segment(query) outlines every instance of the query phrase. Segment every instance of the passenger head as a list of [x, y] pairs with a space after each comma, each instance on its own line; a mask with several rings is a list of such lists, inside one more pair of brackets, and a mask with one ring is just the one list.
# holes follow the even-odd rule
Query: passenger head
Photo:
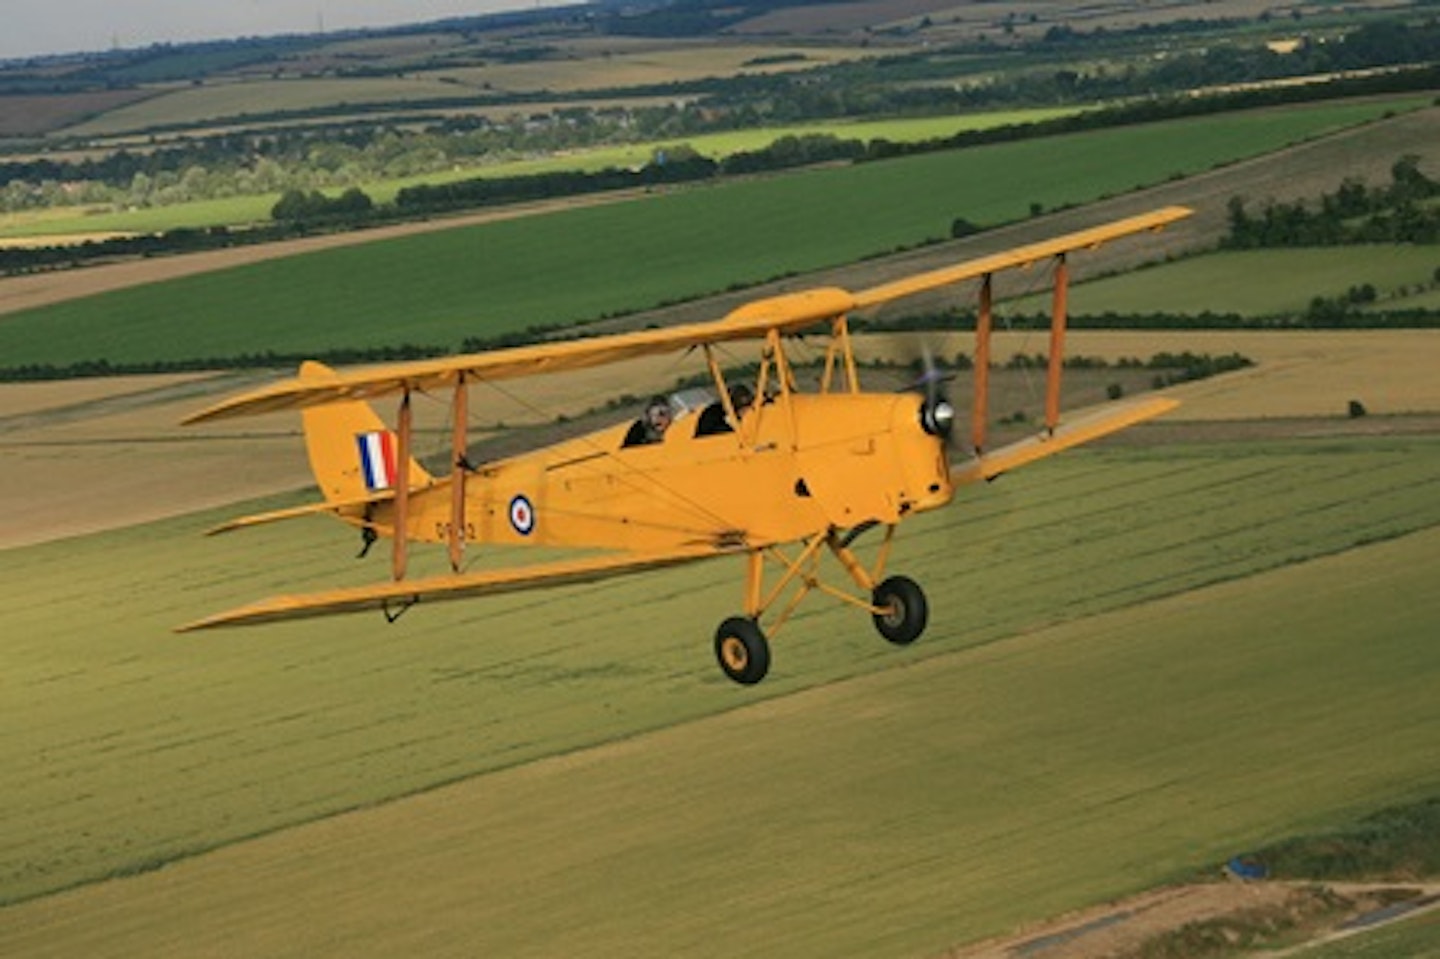
[[666, 397], [658, 395], [651, 399], [646, 408], [645, 417], [647, 424], [656, 431], [663, 433], [671, 424], [673, 417], [669, 403]]
[[735, 384], [729, 388], [729, 397], [734, 411], [739, 414], [752, 405], [754, 396], [752, 390], [744, 384]]

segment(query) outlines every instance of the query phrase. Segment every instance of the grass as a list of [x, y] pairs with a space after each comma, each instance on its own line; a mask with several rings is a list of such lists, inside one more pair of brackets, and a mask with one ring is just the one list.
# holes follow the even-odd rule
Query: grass
[[8, 316], [0, 326], [0, 353], [9, 365], [99, 359], [139, 361], [418, 342], [453, 347], [468, 335], [491, 335], [535, 325], [572, 323], [855, 260], [946, 236], [954, 216], [991, 224], [1024, 218], [1032, 202], [1048, 208], [1090, 200], [1279, 148], [1291, 142], [1378, 116], [1388, 105], [1370, 102], [1303, 110], [1262, 111], [1057, 137], [689, 190], [639, 201], [464, 228], [306, 255], [127, 290]]
[[1431, 959], [1440, 953], [1440, 911], [1431, 910], [1425, 914], [1376, 930], [1338, 941], [1306, 949], [1295, 955], [1304, 959]]
[[[777, 639], [775, 666], [758, 696], [777, 697], [880, 670], [867, 686], [826, 691], [846, 705], [801, 723], [771, 722], [765, 709], [740, 713], [741, 739], [710, 726], [666, 735], [701, 790], [754, 811], [754, 841], [772, 842], [777, 864], [795, 856], [795, 887], [773, 906], [788, 916], [848, 874], [863, 890], [890, 887], [863, 864], [880, 853], [915, 900], [904, 913], [936, 945], [1147, 884], [1302, 828], [1435, 785], [1431, 751], [1440, 717], [1425, 690], [1434, 680], [1434, 538], [1408, 538], [1313, 582], [1297, 570], [1228, 585], [1220, 598], [1187, 592], [1440, 524], [1440, 440], [1301, 441], [1272, 448], [1205, 446], [1075, 454], [974, 492], [969, 502], [906, 525], [893, 565], [923, 580], [932, 597], [932, 628], [921, 643], [903, 654], [885, 647], [850, 609], [811, 602]], [[110, 875], [129, 873], [297, 823], [756, 703], [720, 677], [708, 650], [711, 628], [740, 603], [739, 561], [719, 562], [617, 582], [416, 610], [392, 627], [377, 617], [347, 617], [230, 633], [175, 637], [170, 626], [256, 596], [378, 577], [380, 561], [356, 567], [352, 533], [306, 522], [220, 541], [198, 537], [214, 514], [0, 553], [0, 572], [10, 589], [0, 700], [0, 758], [9, 780], [0, 800], [0, 900], [22, 900]], [[805, 789], [837, 778], [858, 803], [805, 826]], [[947, 850], [942, 871], [978, 899], [957, 918], [944, 882], [914, 884], [935, 867], [931, 836]], [[813, 952], [857, 936], [822, 910], [795, 927], [818, 936]], [[681, 856], [703, 870], [742, 868], [705, 840]], [[1017, 641], [1016, 634], [1131, 607], [1134, 611]], [[805, 863], [803, 851], [832, 842], [826, 823], [856, 839]], [[755, 736], [772, 743], [755, 762], [731, 766]], [[556, 816], [580, 815], [561, 792], [545, 801]], [[752, 789], [778, 775], [790, 782], [779, 793]], [[872, 834], [853, 833], [860, 814], [876, 817]], [[677, 843], [688, 827], [683, 817], [665, 826]], [[728, 902], [739, 887], [709, 886]], [[1181, 593], [1165, 607], [1136, 605]], [[675, 794], [656, 782], [655, 803]]]
[[[1210, 254], [1075, 286], [1070, 299], [1071, 309], [1077, 314], [1092, 313], [1204, 312], [1235, 313], [1253, 317], [1303, 313], [1315, 296], [1342, 297], [1351, 287], [1370, 282], [1382, 298], [1381, 307], [1407, 308], [1418, 305], [1418, 298], [1385, 302], [1400, 291], [1432, 283], [1437, 260], [1434, 247], [1408, 244], [1374, 244], [1342, 247], [1224, 252]], [[1049, 309], [1048, 299], [1034, 296], [1012, 302], [1014, 309], [1033, 312]]]

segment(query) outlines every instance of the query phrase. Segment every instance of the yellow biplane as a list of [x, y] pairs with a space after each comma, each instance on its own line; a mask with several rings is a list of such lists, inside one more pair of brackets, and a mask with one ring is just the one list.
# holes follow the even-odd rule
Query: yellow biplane
[[[742, 684], [758, 683], [769, 670], [771, 636], [808, 593], [816, 589], [869, 613], [882, 637], [895, 644], [912, 643], [926, 627], [929, 605], [918, 583], [885, 570], [894, 530], [903, 518], [949, 504], [957, 485], [977, 482], [1161, 414], [1177, 404], [1163, 397], [1113, 406], [1061, 426], [1059, 392], [1066, 318], [1067, 256], [1114, 239], [1163, 227], [1191, 213], [1172, 207], [855, 292], [825, 287], [754, 301], [715, 321], [339, 372], [307, 361], [298, 377], [233, 398], [188, 418], [188, 424], [284, 410], [301, 410], [309, 458], [325, 502], [232, 521], [220, 531], [321, 512], [360, 529], [368, 547], [378, 536], [392, 539], [391, 582], [274, 598], [188, 624], [185, 630], [379, 608], [391, 620], [416, 603], [585, 581], [726, 554], [744, 557], [742, 613], [719, 624], [715, 652], [724, 674]], [[476, 383], [574, 370], [698, 347], [716, 387], [712, 406], [679, 415], [655, 442], [637, 442], [629, 422], [514, 457], [474, 465], [467, 459], [468, 390]], [[896, 299], [970, 280], [979, 280], [971, 457], [952, 467], [947, 446], [956, 412], [940, 392], [861, 392], [847, 320], [852, 314]], [[1044, 430], [1037, 435], [992, 452], [985, 449], [993, 274], [1051, 261], [1055, 268]], [[451, 392], [450, 475], [434, 478], [413, 457], [412, 395]], [[502, 569], [473, 569], [471, 548], [481, 544], [566, 547], [590, 550], [576, 558]], [[817, 390], [802, 392], [787, 354], [787, 338], [815, 332], [830, 335]], [[758, 378], [743, 389], [727, 381], [715, 348], [741, 340], [759, 343]], [[407, 579], [407, 554], [414, 543], [445, 544], [452, 571], [443, 575]], [[843, 589], [818, 578], [819, 560], [828, 550], [855, 588]], [[872, 529], [884, 536], [869, 567], [852, 550], [856, 537]], [[397, 424], [392, 432], [367, 403], [398, 396]], [[767, 561], [779, 568], [777, 582], [764, 584]]]

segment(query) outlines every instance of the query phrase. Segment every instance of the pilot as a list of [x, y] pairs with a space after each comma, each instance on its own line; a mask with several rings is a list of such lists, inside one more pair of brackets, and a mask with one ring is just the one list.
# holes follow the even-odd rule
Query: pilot
[[[706, 406], [699, 416], [695, 433], [696, 437], [732, 432], [735, 428], [727, 419], [724, 404], [717, 400]], [[728, 393], [737, 419], [753, 404], [753, 393], [749, 387], [743, 384], [735, 384], [730, 387]]]
[[627, 433], [623, 443], [624, 447], [652, 444], [660, 442], [674, 418], [667, 398], [662, 395], [655, 395], [648, 403], [642, 417], [634, 422]]

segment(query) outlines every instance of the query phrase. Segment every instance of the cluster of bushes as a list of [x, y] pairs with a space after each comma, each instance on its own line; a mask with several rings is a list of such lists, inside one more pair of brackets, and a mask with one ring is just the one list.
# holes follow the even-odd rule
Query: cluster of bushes
[[683, 156], [663, 155], [637, 170], [610, 168], [594, 172], [561, 171], [513, 177], [475, 178], [440, 184], [424, 184], [401, 189], [396, 196], [396, 208], [408, 212], [433, 212], [507, 203], [512, 203], [652, 186], [706, 179], [715, 175], [718, 167], [715, 161], [686, 150]]
[[[223, 226], [204, 229], [179, 228], [160, 234], [149, 234], [90, 241], [75, 245], [24, 247], [0, 247], [0, 276], [20, 274], [69, 267], [82, 263], [112, 259], [141, 257], [224, 248], [248, 241], [259, 242], [262, 237], [245, 235], [250, 231], [234, 232]], [[266, 235], [263, 239], [280, 239], [280, 235]]]
[[[1207, 353], [1198, 354], [1188, 351], [1177, 353], [1162, 351], [1145, 360], [1135, 357], [1121, 357], [1113, 363], [1102, 357], [1068, 356], [1061, 363], [1067, 369], [1092, 370], [1114, 369], [1131, 370], [1161, 370], [1167, 373], [1166, 385], [1189, 380], [1201, 379], [1254, 365], [1252, 360], [1238, 353], [1217, 356]], [[1042, 370], [1048, 368], [1048, 355], [1041, 353], [1030, 354], [1018, 353], [1005, 362], [1004, 368], [1010, 370]], [[970, 369], [970, 360], [962, 353], [956, 360], [963, 360], [965, 365], [956, 368]]]
[[1411, 155], [1396, 160], [1391, 169], [1391, 184], [1371, 189], [1361, 180], [1347, 178], [1335, 192], [1324, 194], [1314, 208], [1304, 200], [1268, 203], [1256, 214], [1251, 214], [1242, 198], [1232, 197], [1228, 206], [1229, 228], [1222, 245], [1231, 249], [1315, 246], [1383, 242], [1440, 243], [1440, 204], [1429, 202], [1440, 195], [1440, 182], [1430, 179], [1419, 168], [1419, 158]]
[[296, 189], [286, 191], [272, 209], [271, 214], [274, 220], [283, 222], [320, 224], [364, 220], [374, 211], [374, 204], [371, 198], [358, 187], [352, 187], [333, 199], [316, 190], [307, 192]]

